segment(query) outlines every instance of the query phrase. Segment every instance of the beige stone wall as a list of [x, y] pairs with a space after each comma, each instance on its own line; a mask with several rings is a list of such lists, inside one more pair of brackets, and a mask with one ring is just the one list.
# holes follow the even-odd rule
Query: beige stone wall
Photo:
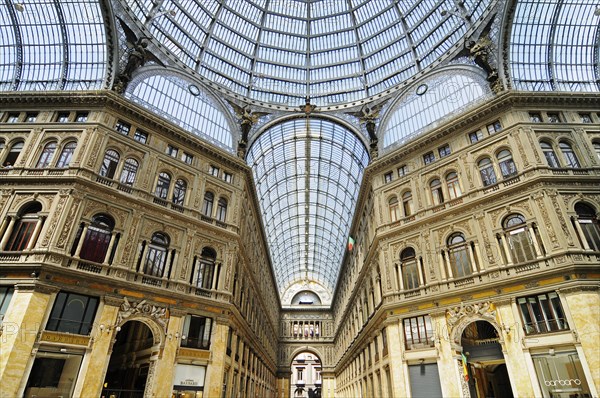
[[48, 292], [34, 291], [33, 286], [21, 285], [15, 289], [12, 300], [2, 323], [3, 329], [0, 339], [0, 397], [11, 398], [17, 396], [21, 387], [26, 380], [27, 370], [35, 355], [32, 355], [39, 331], [41, 330], [51, 296]]

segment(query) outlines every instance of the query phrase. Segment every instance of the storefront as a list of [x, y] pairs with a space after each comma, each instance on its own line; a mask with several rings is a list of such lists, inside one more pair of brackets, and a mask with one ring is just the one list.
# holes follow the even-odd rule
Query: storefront
[[71, 396], [77, 379], [83, 357], [83, 353], [71, 353], [62, 348], [61, 350], [51, 351], [41, 350], [37, 352], [29, 377], [23, 397], [63, 397]]
[[544, 398], [584, 398], [591, 397], [591, 395], [580, 360], [576, 351], [555, 352], [551, 348], [549, 354], [536, 355], [532, 355], [538, 381]]
[[172, 398], [203, 398], [204, 383], [205, 379], [206, 367], [198, 365], [177, 364], [175, 368], [175, 374], [173, 384], [173, 389]]
[[422, 363], [424, 364], [412, 365], [408, 365], [411, 393], [412, 391], [412, 397], [419, 398], [417, 397], [429, 398], [442, 397], [440, 378], [437, 363], [428, 364]]

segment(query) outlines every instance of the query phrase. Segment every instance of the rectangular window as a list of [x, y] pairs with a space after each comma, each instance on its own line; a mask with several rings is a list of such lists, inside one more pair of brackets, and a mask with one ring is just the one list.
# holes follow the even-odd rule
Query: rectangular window
[[581, 113], [579, 114], [581, 122], [581, 123], [585, 123], [587, 124], [592, 123], [592, 118], [590, 113]]
[[497, 120], [492, 123], [491, 123], [486, 126], [487, 128], [488, 133], [491, 135], [502, 130], [502, 126], [500, 122], [500, 121]]
[[189, 164], [191, 165], [193, 161], [193, 155], [189, 154], [185, 152], [183, 152], [181, 158], [181, 160], [187, 164]]
[[69, 122], [70, 113], [68, 112], [60, 112], [57, 114], [56, 121], [56, 122], [61, 123], [65, 123]]
[[388, 353], [387, 334], [387, 329], [384, 327], [381, 332], [382, 342], [382, 352], [383, 356], [386, 356]]
[[439, 148], [438, 149], [439, 157], [441, 158], [447, 156], [451, 154], [451, 150], [449, 144], [447, 144]]
[[167, 147], [166, 152], [169, 156], [176, 157], [177, 157], [178, 152], [178, 148], [175, 147], [169, 144]]
[[14, 288], [11, 286], [0, 286], [0, 324], [1, 324], [3, 320], [9, 305], [14, 292]]
[[433, 152], [429, 152], [423, 155], [424, 164], [426, 165], [431, 163], [435, 161], [435, 156]]
[[409, 170], [407, 165], [403, 165], [398, 168], [398, 176], [400, 177], [404, 176], [408, 174]]
[[391, 172], [387, 172], [389, 173], [384, 174], [384, 182], [387, 183], [391, 182], [393, 178], [393, 173]]
[[75, 122], [86, 122], [88, 119], [88, 112], [78, 112], [76, 113]]
[[566, 318], [563, 311], [559, 296], [555, 291], [550, 293], [518, 298], [517, 301], [523, 321], [525, 333], [528, 335], [546, 333], [556, 331], [569, 329]]
[[432, 347], [434, 346], [433, 337], [433, 331], [430, 315], [421, 316], [403, 319], [405, 343], [407, 350], [414, 349]]
[[547, 113], [548, 121], [550, 123], [559, 123], [561, 122], [560, 115], [557, 113]]
[[226, 182], [231, 183], [232, 181], [233, 175], [231, 173], [225, 172], [223, 174], [223, 180]]
[[540, 113], [536, 112], [530, 112], [529, 115], [530, 121], [533, 123], [540, 123], [542, 122], [542, 118]]
[[20, 114], [16, 112], [12, 113], [10, 113], [8, 114], [6, 122], [9, 123], [16, 123], [20, 120], [19, 119]]
[[28, 112], [26, 115], [26, 117], [25, 122], [32, 123], [36, 121], [38, 116], [38, 113], [36, 112]]
[[209, 174], [211, 174], [213, 176], [218, 177], [219, 175], [220, 169], [217, 167], [213, 165], [210, 165], [209, 168]]
[[124, 135], [128, 135], [131, 129], [131, 124], [128, 123], [120, 120], [118, 120], [115, 126], [115, 130], [121, 134]]
[[98, 298], [73, 293], [63, 292], [59, 292], [57, 296], [47, 325], [45, 330], [85, 335], [89, 335], [95, 316], [98, 304]]
[[134, 134], [134, 140], [144, 144], [147, 143], [148, 135], [147, 133], [141, 130], [137, 129]]
[[475, 143], [483, 139], [483, 134], [481, 130], [478, 130], [478, 131], [470, 133], [469, 135], [469, 139], [470, 143]]
[[212, 319], [210, 318], [199, 316], [188, 315], [185, 317], [182, 335], [181, 346], [184, 347], [200, 349], [208, 349], [210, 346], [210, 340], [212, 328]]

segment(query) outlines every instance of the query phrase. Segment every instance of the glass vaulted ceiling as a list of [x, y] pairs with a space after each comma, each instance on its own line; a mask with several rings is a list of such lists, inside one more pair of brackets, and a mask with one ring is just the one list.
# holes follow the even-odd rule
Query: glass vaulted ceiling
[[207, 79], [219, 83], [234, 92], [259, 101], [300, 106], [308, 95], [312, 103], [320, 106], [351, 102], [377, 94], [403, 82], [439, 59], [455, 44], [461, 41], [469, 29], [485, 12], [491, 0], [401, 0], [122, 0], [149, 30], [151, 34], [181, 61]]
[[323, 119], [301, 118], [286, 121], [268, 129], [252, 144], [246, 159], [252, 167], [263, 216], [276, 278], [281, 297], [288, 288], [296, 283], [319, 282], [332, 296], [346, 245], [363, 172], [369, 161], [366, 149], [358, 137], [338, 124]]

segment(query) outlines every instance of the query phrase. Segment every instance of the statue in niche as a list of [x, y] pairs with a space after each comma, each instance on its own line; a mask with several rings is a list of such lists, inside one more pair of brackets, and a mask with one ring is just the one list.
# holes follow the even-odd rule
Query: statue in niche
[[232, 107], [240, 124], [242, 136], [238, 142], [238, 157], [243, 159], [246, 153], [249, 133], [253, 125], [255, 125], [261, 117], [270, 114], [266, 112], [253, 112], [248, 105], [242, 107], [234, 103], [235, 102], [227, 101]]

